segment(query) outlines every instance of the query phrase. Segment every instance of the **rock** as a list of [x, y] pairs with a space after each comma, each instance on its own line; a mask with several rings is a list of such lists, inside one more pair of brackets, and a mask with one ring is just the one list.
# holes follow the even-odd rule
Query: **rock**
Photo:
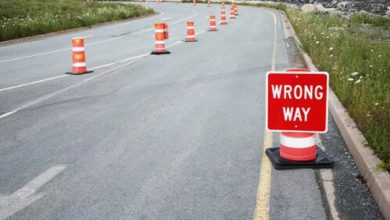
[[315, 6], [317, 12], [321, 13], [325, 13], [326, 11], [325, 7], [321, 4], [319, 4]]
[[372, 7], [372, 12], [376, 13], [380, 13], [385, 10], [385, 6], [382, 4], [373, 4]]
[[350, 4], [350, 2], [344, 1], [337, 3], [337, 9], [342, 10], [346, 10], [347, 8]]
[[304, 4], [301, 8], [301, 10], [305, 13], [317, 12], [316, 11], [316, 7], [312, 4]]
[[336, 15], [340, 16], [344, 14], [343, 12], [335, 8], [325, 8], [324, 10], [324, 14], [325, 13], [332, 15]]
[[385, 16], [390, 18], [390, 10], [389, 8], [385, 14]]
[[390, 16], [389, 14], [390, 0], [274, 0], [271, 2], [278, 2], [278, 3], [282, 2], [291, 4], [295, 4], [301, 6], [301, 10], [305, 12], [314, 12], [334, 14], [340, 14], [340, 11], [344, 13], [344, 15], [352, 15], [362, 10], [379, 15]]

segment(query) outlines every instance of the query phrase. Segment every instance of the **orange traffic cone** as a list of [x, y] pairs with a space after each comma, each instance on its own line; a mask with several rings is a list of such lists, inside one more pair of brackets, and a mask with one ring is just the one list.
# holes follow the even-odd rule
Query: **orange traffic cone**
[[196, 42], [197, 40], [195, 39], [195, 35], [194, 22], [192, 21], [188, 21], [187, 24], [187, 37], [185, 41], [186, 42]]
[[234, 15], [237, 16], [238, 16], [238, 9], [237, 5], [234, 5]]
[[170, 52], [166, 50], [165, 45], [165, 40], [168, 39], [168, 26], [167, 24], [162, 22], [159, 22], [154, 24], [155, 30], [155, 50], [150, 53], [153, 54], [157, 55], [166, 54], [170, 54]]
[[221, 13], [221, 23], [219, 24], [223, 25], [226, 25], [227, 24], [226, 15], [225, 9], [224, 11], [222, 8]]
[[225, 5], [223, 1], [221, 4], [221, 8], [224, 9], [225, 9]]
[[210, 7], [210, 0], [208, 2], [208, 7]]
[[216, 26], [216, 20], [214, 15], [210, 15], [210, 26], [209, 31], [217, 31]]
[[86, 60], [84, 44], [84, 39], [82, 38], [72, 38], [72, 72], [68, 72], [67, 74], [78, 75], [92, 72], [94, 71], [87, 71], [86, 64]]
[[230, 9], [230, 19], [235, 19], [235, 17], [234, 6], [232, 5]]

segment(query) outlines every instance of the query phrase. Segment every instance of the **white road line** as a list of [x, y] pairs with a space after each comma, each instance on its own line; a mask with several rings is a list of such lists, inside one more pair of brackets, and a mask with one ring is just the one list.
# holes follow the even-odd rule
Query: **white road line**
[[[44, 79], [26, 83], [21, 84], [13, 86], [0, 89], [0, 92], [8, 91], [14, 89], [37, 84], [57, 79], [63, 78], [68, 76], [70, 75], [59, 75], [61, 76], [57, 76]], [[121, 63], [133, 60], [139, 58], [145, 57], [146, 56], [150, 54], [148, 53], [146, 53], [144, 54], [131, 57], [115, 62], [105, 64], [95, 67], [93, 67], [89, 70], [95, 70], [110, 66], [120, 63]], [[12, 114], [12, 112], [8, 112], [0, 116], [0, 119], [9, 115], [7, 114]]]
[[128, 65], [129, 64], [125, 64], [125, 65], [120, 66], [95, 75], [89, 78], [83, 80], [79, 82], [56, 91], [43, 96], [39, 98], [29, 102], [11, 111], [4, 114], [0, 115], [0, 120], [12, 115], [20, 111], [25, 109], [42, 102], [47, 100], [60, 94], [65, 92], [82, 85], [88, 83], [88, 82], [103, 76], [107, 74], [115, 71]]
[[79, 36], [75, 37], [73, 38], [84, 38], [84, 39], [93, 37], [96, 35], [86, 35], [88, 36], [83, 36], [77, 37]]
[[64, 170], [66, 169], [66, 165], [58, 165], [50, 168], [40, 175], [32, 180], [28, 183], [22, 188], [18, 190], [10, 196], [13, 198], [25, 198], [33, 194], [45, 184], [51, 180], [59, 174]]
[[[37, 99], [33, 101], [27, 103], [9, 112], [0, 115], [0, 120], [5, 118], [18, 112], [31, 106], [39, 103], [57, 95], [61, 93], [69, 90], [78, 86], [80, 86], [92, 80], [114, 71], [123, 67], [121, 66], [118, 67], [113, 69], [106, 72], [103, 72], [92, 77], [86, 79], [80, 82], [64, 88], [52, 93], [48, 94]], [[141, 55], [135, 56], [121, 60], [116, 62], [110, 63], [95, 67], [91, 68], [91, 70], [94, 70], [109, 66], [111, 66], [120, 63], [142, 58], [151, 55], [148, 53], [146, 53]], [[51, 80], [53, 80], [49, 78], [49, 79], [38, 80], [41, 82], [34, 81], [36, 82], [26, 83], [24, 85], [12, 86], [18, 88], [25, 86], [30, 85], [34, 83], [35, 84]], [[182, 44], [184, 42], [182, 41], [176, 41], [176, 42], [172, 44], [167, 46], [167, 48]], [[199, 35], [206, 32], [203, 30], [197, 33], [197, 35]], [[10, 90], [7, 88], [11, 88], [12, 87], [8, 87], [1, 90]], [[67, 75], [57, 77], [59, 78], [67, 76]]]
[[56, 79], [62, 78], [67, 76], [69, 75], [60, 75], [62, 76], [58, 76], [44, 79], [31, 82], [27, 83], [25, 83], [18, 85], [5, 88], [0, 89], [0, 92], [6, 91], [14, 89], [23, 87], [31, 85], [33, 85], [45, 82]]
[[[329, 206], [329, 210], [333, 220], [340, 220], [339, 213], [335, 205], [336, 203], [335, 189], [334, 182], [334, 177], [332, 169], [321, 169], [319, 172], [322, 181], [324, 192], [325, 190], [325, 197], [327, 201]], [[322, 143], [320, 137], [319, 139], [319, 135], [316, 135], [316, 140], [317, 146], [321, 148], [325, 152], [325, 148]]]
[[24, 208], [30, 205], [41, 198], [46, 194], [42, 193], [35, 194], [40, 188], [58, 175], [66, 169], [66, 165], [57, 165], [50, 168], [40, 175], [29, 182], [23, 187], [11, 195], [9, 196], [4, 196], [4, 195], [0, 197], [0, 220], [4, 220], [8, 218]]
[[149, 55], [149, 53], [145, 53], [145, 54], [140, 55], [127, 58], [119, 61], [106, 64], [95, 67], [92, 67], [91, 70], [95, 70], [106, 67], [111, 66], [116, 64], [125, 62], [140, 58], [144, 57]]
[[[71, 48], [64, 48], [62, 49], [61, 49], [45, 52], [31, 55], [8, 59], [4, 60], [0, 60], [0, 63], [3, 63], [15, 61], [41, 56], [55, 53], [60, 52], [71, 50]], [[117, 38], [111, 38], [95, 42], [88, 44], [85, 45], [86, 47], [100, 44], [112, 41], [119, 39], [119, 38], [115, 37]], [[194, 14], [171, 24], [172, 26], [175, 25], [176, 25], [189, 19], [197, 16], [197, 13]], [[153, 30], [154, 29], [148, 28], [147, 29], [134, 32], [133, 35], [135, 35], [145, 33]], [[83, 38], [93, 37], [96, 35], [88, 35]]]
[[[0, 89], [0, 92], [2, 92], [14, 89], [23, 87], [37, 84], [65, 77], [70, 75], [60, 75], [62, 76], [58, 76], [44, 79], [31, 82], [25, 83], [18, 85], [13, 86]], [[140, 55], [131, 57], [115, 62], [105, 64], [95, 67], [90, 68], [90, 70], [95, 70], [114, 65], [120, 63], [130, 61], [135, 59], [144, 57], [150, 54], [148, 53], [147, 53]], [[167, 46], [167, 48], [169, 48], [180, 44], [184, 42], [180, 41], [176, 41], [176, 42]], [[9, 112], [0, 116], [0, 119], [9, 115], [9, 114], [13, 114], [13, 112]], [[196, 35], [200, 35], [206, 32], [203, 30], [196, 33]]]
[[46, 52], [30, 55], [29, 56], [25, 56], [14, 58], [4, 60], [0, 60], [0, 63], [10, 62], [12, 61], [16, 61], [24, 59], [31, 58], [39, 56], [46, 55], [54, 53], [61, 52], [69, 50], [71, 50], [71, 48], [62, 48], [64, 49], [60, 49]]

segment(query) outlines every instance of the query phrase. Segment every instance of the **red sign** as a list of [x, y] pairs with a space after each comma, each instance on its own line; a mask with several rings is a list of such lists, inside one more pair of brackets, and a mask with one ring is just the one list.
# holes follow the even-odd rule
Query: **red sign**
[[324, 72], [312, 72], [299, 71], [295, 72], [268, 72], [266, 78], [266, 128], [271, 131], [283, 131], [306, 132], [320, 132], [322, 133], [327, 131], [328, 103], [328, 73]]

